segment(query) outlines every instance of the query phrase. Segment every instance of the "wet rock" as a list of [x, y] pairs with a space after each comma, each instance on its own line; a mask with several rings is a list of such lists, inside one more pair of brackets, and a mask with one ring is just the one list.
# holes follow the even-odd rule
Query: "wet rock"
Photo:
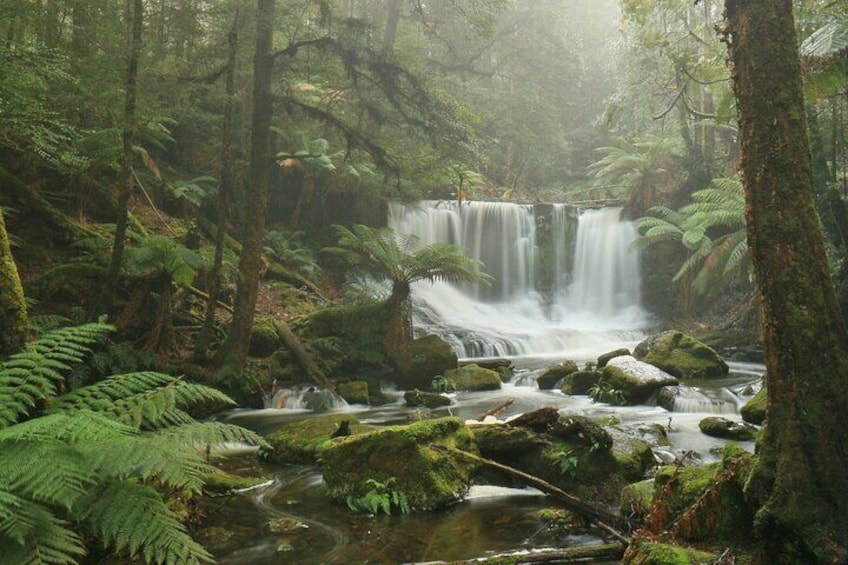
[[621, 492], [620, 500], [619, 504], [622, 514], [627, 517], [643, 518], [648, 514], [653, 497], [654, 487], [654, 479], [647, 479], [626, 486]]
[[299, 464], [315, 464], [317, 460], [316, 452], [323, 443], [331, 440], [334, 433], [347, 421], [348, 430], [352, 434], [364, 433], [374, 428], [361, 424], [356, 418], [348, 414], [333, 414], [324, 416], [311, 417], [303, 420], [287, 423], [266, 438], [271, 447], [267, 454], [268, 458], [278, 463]]
[[404, 399], [407, 405], [414, 407], [425, 407], [431, 409], [450, 405], [452, 401], [449, 397], [439, 394], [421, 391], [417, 390], [407, 391], [404, 395]]
[[568, 395], [587, 395], [592, 388], [600, 381], [602, 374], [600, 371], [576, 371], [565, 376], [561, 388], [561, 392]]
[[699, 428], [701, 432], [709, 436], [737, 441], [753, 441], [757, 433], [757, 428], [745, 422], [738, 422], [722, 417], [709, 417], [702, 419], [699, 423]]
[[392, 379], [402, 390], [425, 389], [430, 387], [432, 381], [436, 376], [457, 368], [458, 364], [456, 352], [448, 343], [438, 336], [429, 335], [414, 340], [408, 347], [394, 353], [390, 360], [396, 371]]
[[459, 368], [444, 372], [444, 377], [448, 382], [452, 383], [456, 390], [471, 391], [496, 390], [501, 388], [502, 382], [500, 375], [496, 372], [492, 370], [483, 368], [477, 365], [472, 363]]
[[554, 388], [557, 383], [570, 374], [579, 371], [576, 362], [568, 360], [551, 367], [538, 376], [537, 381], [538, 388], [541, 390], [550, 390]]
[[634, 349], [633, 357], [651, 364], [678, 378], [714, 378], [726, 376], [729, 370], [727, 365], [714, 349], [690, 336], [678, 331], [667, 331], [647, 338]]
[[344, 400], [350, 404], [361, 404], [366, 405], [370, 404], [369, 389], [369, 384], [365, 381], [350, 381], [352, 382], [339, 383], [336, 388], [338, 393]]
[[675, 377], [650, 364], [638, 360], [631, 356], [620, 356], [611, 359], [603, 370], [601, 382], [612, 390], [620, 393], [622, 403], [632, 405], [643, 403], [649, 399], [660, 389], [665, 386], [670, 386], [679, 384]]
[[545, 445], [546, 441], [531, 429], [523, 427], [514, 427], [510, 425], [481, 425], [469, 427], [471, 430], [482, 456], [500, 461], [505, 457], [514, 456], [531, 451]]
[[597, 369], [603, 369], [611, 359], [617, 357], [631, 355], [631, 351], [626, 348], [621, 348], [610, 352], [603, 354], [598, 357], [597, 364]]
[[442, 418], [401, 426], [393, 426], [323, 444], [320, 450], [324, 478], [331, 498], [342, 501], [365, 496], [373, 487], [373, 481], [383, 484], [392, 484], [392, 488], [403, 494], [412, 510], [426, 510], [441, 507], [462, 499], [470, 488], [472, 475], [477, 464], [449, 449], [439, 449], [438, 445], [476, 453], [476, 446], [470, 431], [459, 418]]
[[767, 391], [764, 385], [740, 410], [743, 421], [760, 426], [765, 421], [767, 400]]
[[297, 532], [299, 530], [308, 528], [308, 526], [296, 518], [290, 517], [284, 517], [282, 518], [269, 520], [266, 524], [269, 530], [275, 533], [284, 533], [284, 534]]

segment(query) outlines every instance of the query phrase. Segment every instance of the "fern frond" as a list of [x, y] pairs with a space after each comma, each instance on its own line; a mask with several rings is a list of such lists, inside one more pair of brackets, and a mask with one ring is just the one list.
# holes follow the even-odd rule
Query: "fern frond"
[[256, 446], [265, 445], [265, 440], [259, 435], [252, 431], [242, 427], [218, 422], [196, 422], [192, 424], [169, 428], [156, 433], [157, 435], [169, 438], [169, 441], [182, 444], [190, 448], [199, 448], [229, 442], [247, 443]]
[[79, 535], [69, 528], [69, 523], [56, 517], [49, 509], [37, 503], [18, 497], [11, 493], [0, 488], [0, 546], [4, 565], [74, 565], [86, 552]]
[[749, 256], [749, 251], [747, 238], [745, 233], [741, 232], [732, 239], [733, 245], [724, 267], [724, 274], [727, 274], [739, 268], [742, 264]]
[[85, 515], [93, 530], [106, 544], [114, 546], [118, 552], [127, 552], [131, 557], [140, 556], [147, 563], [167, 565], [198, 565], [202, 563], [210, 563], [214, 560], [207, 551], [190, 537], [176, 516], [168, 509], [155, 490], [142, 484], [125, 481], [116, 481], [107, 485], [92, 502]]
[[9, 489], [19, 495], [36, 502], [63, 507], [70, 509], [77, 500], [84, 495], [89, 487], [96, 482], [97, 477], [89, 462], [84, 459], [81, 452], [60, 441], [29, 441], [2, 442], [3, 457], [0, 461], [0, 481]]

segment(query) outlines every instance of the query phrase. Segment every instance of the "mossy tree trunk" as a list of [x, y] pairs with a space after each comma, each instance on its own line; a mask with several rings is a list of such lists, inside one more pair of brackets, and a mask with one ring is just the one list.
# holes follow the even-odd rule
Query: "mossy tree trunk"
[[258, 285], [262, 267], [262, 256], [268, 188], [272, 163], [270, 129], [273, 107], [271, 81], [274, 61], [272, 52], [275, 17], [275, 0], [258, 0], [254, 62], [253, 93], [253, 104], [251, 138], [250, 172], [246, 195], [247, 222], [244, 228], [239, 268], [239, 278], [233, 316], [226, 339], [219, 354], [219, 361], [229, 368], [241, 369], [245, 366], [258, 294]]
[[391, 293], [387, 301], [388, 317], [384, 347], [387, 354], [398, 351], [411, 343], [412, 337], [411, 305], [410, 303], [411, 285], [409, 281], [394, 281]]
[[764, 543], [765, 560], [770, 563], [834, 563], [845, 557], [848, 534], [848, 432], [843, 416], [848, 404], [848, 337], [829, 273], [821, 229], [814, 202], [814, 185], [791, 0], [726, 0], [727, 40], [738, 107], [743, 171], [746, 192], [748, 236], [762, 310], [763, 333], [766, 349], [768, 401], [766, 430], [761, 442], [756, 485], [763, 505], [757, 516], [757, 529]]
[[16, 352], [23, 346], [27, 335], [27, 314], [23, 290], [14, 259], [12, 255], [2, 210], [0, 208], [0, 358]]

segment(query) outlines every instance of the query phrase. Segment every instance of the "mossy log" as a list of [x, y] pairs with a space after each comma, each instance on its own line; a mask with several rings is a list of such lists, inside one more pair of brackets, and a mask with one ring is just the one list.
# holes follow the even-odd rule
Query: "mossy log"
[[335, 386], [319, 367], [304, 345], [285, 322], [281, 320], [276, 320], [275, 325], [279, 335], [286, 347], [290, 350], [309, 377], [312, 380], [322, 388], [328, 391], [335, 393]]

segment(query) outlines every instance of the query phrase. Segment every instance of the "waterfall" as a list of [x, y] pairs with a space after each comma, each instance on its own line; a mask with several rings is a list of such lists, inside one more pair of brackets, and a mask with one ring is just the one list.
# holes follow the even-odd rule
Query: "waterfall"
[[461, 358], [543, 356], [590, 359], [610, 349], [639, 340], [647, 317], [639, 305], [640, 291], [639, 258], [629, 247], [637, 235], [632, 223], [619, 220], [620, 209], [589, 210], [578, 215], [577, 209], [564, 205], [529, 205], [495, 202], [424, 201], [412, 206], [393, 202], [389, 209], [389, 224], [398, 234], [415, 234], [423, 245], [441, 241], [458, 246], [464, 253], [483, 262], [493, 280], [491, 285], [417, 282], [413, 289], [416, 331], [439, 334], [453, 345]]

